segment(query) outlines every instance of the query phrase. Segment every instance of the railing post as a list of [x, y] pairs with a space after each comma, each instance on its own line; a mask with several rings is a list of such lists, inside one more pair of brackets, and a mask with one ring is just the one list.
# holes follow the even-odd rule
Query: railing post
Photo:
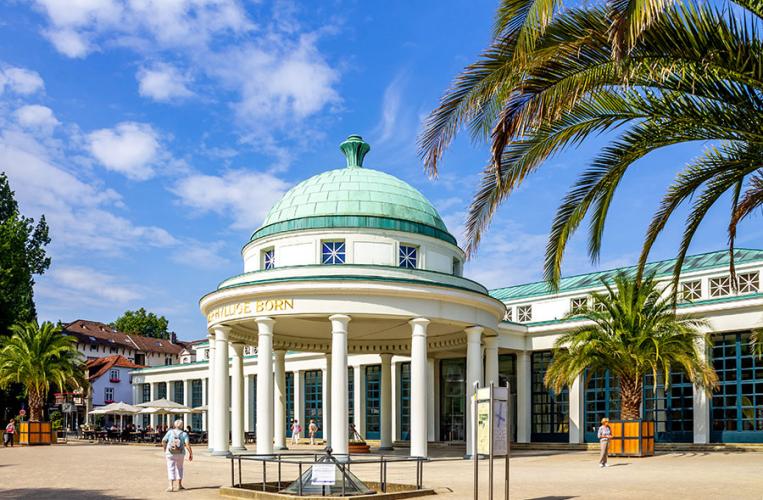
[[302, 496], [303, 491], [302, 472], [302, 463], [303, 462], [299, 461], [298, 466], [299, 475], [298, 484], [298, 490], [299, 496]]
[[239, 488], [243, 487], [242, 486], [242, 465], [241, 458], [239, 455], [238, 459], [239, 475], [239, 482], [238, 480]]
[[263, 465], [263, 474], [262, 491], [266, 491], [266, 475], [267, 473], [266, 468], [267, 462], [263, 459], [262, 463]]
[[230, 457], [231, 471], [231, 487], [235, 487], [235, 466], [234, 464], [233, 457]]

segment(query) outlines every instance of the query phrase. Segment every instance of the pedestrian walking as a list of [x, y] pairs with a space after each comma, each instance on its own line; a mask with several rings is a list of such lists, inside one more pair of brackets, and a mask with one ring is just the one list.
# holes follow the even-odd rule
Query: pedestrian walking
[[318, 431], [318, 427], [314, 420], [312, 419], [311, 418], [310, 423], [308, 429], [309, 433], [310, 443], [311, 445], [315, 445], [315, 438], [316, 434]]
[[6, 427], [4, 431], [3, 438], [3, 447], [7, 447], [9, 444], [12, 448], [14, 444], [15, 428], [15, 419], [10, 419], [10, 420]]
[[292, 444], [296, 444], [299, 442], [300, 434], [302, 429], [297, 419], [293, 419], [291, 427], [292, 437]]
[[601, 425], [598, 430], [597, 435], [600, 442], [600, 455], [599, 466], [603, 468], [603, 467], [607, 467], [608, 447], [610, 438], [612, 437], [612, 432], [609, 426], [609, 421], [606, 417], [601, 420]]
[[170, 492], [174, 491], [174, 481], [178, 482], [178, 491], [185, 489], [182, 484], [183, 474], [183, 466], [186, 450], [187, 450], [189, 462], [193, 460], [193, 455], [188, 434], [183, 429], [183, 420], [179, 419], [175, 421], [172, 429], [168, 430], [162, 441], [164, 446], [168, 476], [169, 486], [166, 491]]

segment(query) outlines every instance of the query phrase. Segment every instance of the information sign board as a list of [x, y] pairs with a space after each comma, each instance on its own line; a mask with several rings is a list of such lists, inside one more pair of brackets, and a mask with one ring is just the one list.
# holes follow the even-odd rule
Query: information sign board
[[332, 463], [317, 463], [312, 466], [311, 483], [312, 485], [331, 486], [336, 484], [336, 466]]
[[[508, 390], [504, 387], [495, 387], [493, 397], [492, 435], [494, 456], [505, 456], [508, 452], [507, 446], [508, 438]], [[477, 397], [478, 401], [477, 414], [477, 452], [487, 456], [490, 452], [490, 388], [478, 389]]]

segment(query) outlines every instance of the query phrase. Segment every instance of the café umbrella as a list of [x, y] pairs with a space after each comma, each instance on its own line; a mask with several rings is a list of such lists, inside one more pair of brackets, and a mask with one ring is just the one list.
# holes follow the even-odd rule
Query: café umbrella
[[119, 401], [121, 402], [115, 402], [102, 407], [97, 408], [89, 412], [90, 415], [120, 415], [120, 428], [123, 428], [123, 415], [133, 415], [141, 412], [141, 408], [126, 403]]
[[146, 414], [168, 415], [173, 414], [180, 414], [191, 413], [192, 410], [188, 407], [174, 401], [164, 398], [137, 404], [136, 406], [141, 409], [141, 413]]

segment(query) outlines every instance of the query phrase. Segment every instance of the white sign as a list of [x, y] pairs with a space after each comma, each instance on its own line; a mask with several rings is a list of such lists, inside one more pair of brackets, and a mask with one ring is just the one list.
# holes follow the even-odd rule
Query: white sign
[[331, 463], [317, 463], [312, 466], [311, 483], [313, 485], [330, 486], [335, 485], [336, 479], [335, 465]]
[[62, 403], [61, 408], [62, 406], [62, 412], [67, 413], [71, 413], [75, 412], [75, 408], [73, 403], [65, 402], [66, 403]]
[[[493, 451], [493, 456], [505, 456], [508, 452], [507, 445], [509, 420], [508, 401], [508, 390], [504, 387], [495, 387], [493, 397], [492, 433]], [[477, 414], [478, 434], [477, 442], [478, 446], [477, 453], [486, 455], [490, 453], [490, 388], [479, 389], [477, 394], [478, 402]]]

